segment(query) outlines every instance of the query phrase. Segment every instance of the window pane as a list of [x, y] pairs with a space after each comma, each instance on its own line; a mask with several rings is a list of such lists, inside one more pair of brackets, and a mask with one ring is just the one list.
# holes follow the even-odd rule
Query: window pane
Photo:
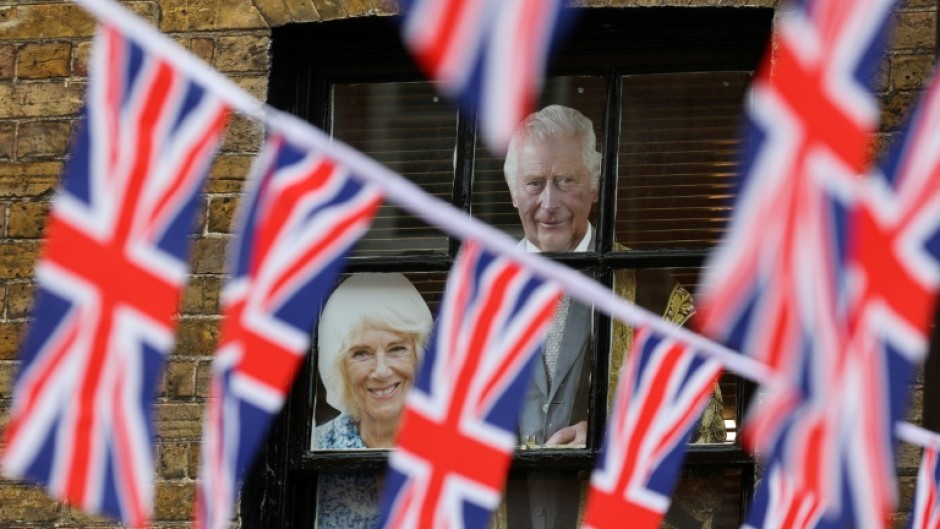
[[[453, 186], [453, 163], [456, 140], [456, 113], [451, 106], [436, 95], [433, 84], [425, 82], [402, 83], [336, 84], [333, 89], [333, 113], [332, 134], [411, 180], [427, 192], [450, 202]], [[353, 251], [354, 255], [431, 253], [447, 253], [447, 238], [443, 233], [395, 206], [386, 203], [379, 210], [371, 228]]]
[[337, 450], [387, 448], [391, 445], [402, 414], [405, 397], [412, 384], [444, 288], [446, 277], [445, 273], [415, 273], [409, 274], [383, 273], [345, 275], [324, 306], [317, 333], [315, 410], [310, 445], [312, 450]]
[[317, 487], [316, 521], [314, 527], [318, 529], [371, 529], [376, 526], [379, 514], [379, 496], [384, 478], [380, 475], [366, 474], [348, 474], [326, 473], [319, 476]]
[[749, 77], [748, 72], [716, 72], [623, 76], [623, 98], [619, 163], [618, 198], [615, 240], [635, 249], [664, 248], [709, 248], [719, 240], [731, 208], [730, 195], [732, 191], [739, 140], [738, 133], [744, 93]]
[[[614, 271], [614, 287], [618, 295], [676, 324], [687, 324], [694, 314], [694, 302], [691, 294], [698, 286], [700, 268], [671, 268], [667, 269], [619, 269]], [[694, 443], [734, 443], [738, 421], [737, 395], [739, 379], [736, 375], [725, 373], [720, 379], [692, 437]], [[608, 409], [611, 408], [627, 351], [633, 344], [634, 330], [632, 326], [617, 321], [613, 323], [609, 362]]]
[[[521, 240], [524, 234], [518, 213], [512, 204], [503, 173], [504, 158], [494, 156], [482, 141], [478, 141], [475, 150], [475, 163], [471, 209], [473, 215]], [[550, 104], [559, 104], [572, 107], [580, 111], [592, 120], [597, 138], [597, 148], [602, 151], [606, 89], [604, 79], [600, 77], [572, 76], [562, 76], [547, 79], [539, 109]], [[590, 218], [595, 219], [596, 210]]]
[[[589, 482], [584, 472], [550, 472], [538, 471], [523, 475], [513, 474], [507, 482], [505, 499], [497, 511], [491, 524], [492, 529], [541, 526], [575, 529], [581, 527], [589, 491]], [[742, 470], [738, 468], [697, 467], [682, 469], [662, 527], [668, 529], [737, 529], [741, 524], [740, 495], [742, 484]], [[541, 524], [537, 522], [546, 518], [553, 519], [555, 523]]]

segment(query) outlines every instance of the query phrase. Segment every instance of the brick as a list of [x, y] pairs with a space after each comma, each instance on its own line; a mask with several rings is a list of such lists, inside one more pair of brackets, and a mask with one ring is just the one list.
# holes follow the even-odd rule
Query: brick
[[0, 321], [0, 360], [13, 360], [17, 358], [22, 336], [25, 326], [23, 322]]
[[32, 158], [51, 158], [64, 157], [68, 148], [71, 130], [71, 122], [67, 120], [54, 120], [50, 121], [40, 121], [20, 123], [17, 137], [17, 159]]
[[897, 90], [917, 90], [923, 87], [931, 72], [933, 67], [933, 56], [926, 54], [917, 54], [913, 55], [898, 55], [891, 58], [891, 86]]
[[225, 260], [225, 251], [227, 243], [227, 239], [215, 238], [199, 238], [194, 241], [192, 253], [192, 272], [198, 274], [217, 274], [223, 272]]
[[208, 211], [208, 231], [211, 233], [231, 233], [233, 225], [233, 220], [234, 214], [237, 208], [238, 200], [233, 197], [218, 197], [210, 200]]
[[17, 56], [16, 77], [24, 79], [38, 79], [56, 77], [64, 77], [69, 75], [70, 65], [71, 45], [67, 42], [52, 42], [49, 43], [25, 44], [18, 52]]
[[38, 197], [50, 195], [54, 189], [58, 180], [58, 176], [26, 176], [20, 177], [5, 175], [0, 175], [0, 197]]
[[135, 14], [149, 22], [151, 25], [156, 26], [160, 15], [160, 9], [158, 3], [153, 0], [147, 0], [145, 1], [125, 1], [125, 6]]
[[182, 479], [187, 477], [194, 476], [194, 474], [189, 474], [190, 444], [173, 442], [169, 443], [158, 443], [157, 447], [158, 457], [158, 476], [164, 479]]
[[386, 16], [399, 14], [400, 8], [396, 0], [373, 0], [374, 11], [378, 15]]
[[313, 22], [320, 21], [321, 18], [317, 9], [312, 0], [284, 0], [287, 7], [290, 12], [294, 22]]
[[4, 7], [0, 7], [0, 26], [3, 30], [0, 34], [0, 40], [28, 39], [32, 40], [56, 38], [85, 37], [90, 36], [94, 33], [95, 21], [88, 13], [76, 5], [69, 3], [23, 5]]
[[265, 34], [225, 36], [219, 38], [216, 44], [213, 65], [219, 70], [225, 72], [246, 72], [253, 71], [264, 72], [270, 68], [269, 52], [270, 44], [270, 37]]
[[189, 520], [192, 515], [194, 492], [194, 483], [158, 482], [156, 488], [154, 511], [154, 517], [158, 520]]
[[882, 122], [881, 126], [883, 131], [889, 131], [896, 130], [903, 121], [910, 109], [913, 108], [916, 96], [915, 92], [892, 92], [882, 99]]
[[10, 160], [13, 156], [15, 148], [15, 136], [16, 124], [13, 122], [0, 122], [0, 159], [6, 160]]
[[341, 0], [313, 0], [319, 14], [324, 21], [338, 19], [346, 18], [347, 14], [343, 6], [344, 2]]
[[29, 239], [37, 239], [42, 237], [44, 227], [50, 204], [46, 202], [17, 202], [10, 205], [7, 233], [10, 238]]
[[231, 153], [257, 153], [261, 148], [261, 144], [264, 140], [264, 126], [258, 121], [241, 116], [234, 116], [225, 132], [225, 135], [222, 141], [222, 152]]
[[294, 21], [293, 15], [291, 11], [287, 6], [283, 0], [254, 0], [254, 3], [269, 26], [273, 27], [285, 25]]
[[266, 28], [267, 24], [257, 9], [250, 0], [230, 0], [226, 2], [219, 2], [215, 0], [160, 0], [162, 15], [160, 26], [162, 32], [181, 32], [209, 30]]
[[900, 469], [908, 469], [914, 474], [919, 466], [921, 455], [921, 448], [917, 446], [907, 443], [899, 443], [896, 458], [896, 467]]
[[370, 15], [374, 14], [373, 6], [370, 0], [344, 0], [344, 6], [348, 16], [353, 17]]
[[202, 418], [202, 405], [191, 403], [161, 403], [156, 405], [156, 424], [158, 435], [161, 439], [197, 439], [201, 436]]
[[164, 390], [160, 393], [169, 398], [189, 398], [194, 396], [195, 372], [195, 362], [191, 360], [185, 360], [171, 359], [167, 364], [163, 379], [164, 381]]
[[34, 264], [38, 256], [40, 247], [38, 242], [31, 241], [15, 242], [0, 242], [0, 279], [17, 279], [29, 277], [31, 276]]
[[935, 11], [925, 11], [903, 12], [897, 14], [892, 49], [913, 49], [933, 53], [935, 38]]
[[15, 73], [16, 47], [11, 44], [0, 45], [0, 79], [11, 79]]
[[189, 444], [188, 464], [190, 476], [197, 476], [200, 463], [201, 453], [201, 443], [197, 442], [194, 442]]
[[181, 310], [184, 314], [217, 315], [219, 311], [219, 293], [223, 279], [219, 276], [198, 276], [192, 278], [184, 293]]
[[61, 506], [50, 497], [38, 486], [33, 485], [0, 483], [0, 496], [3, 500], [0, 504], [0, 520], [14, 520], [18, 523], [49, 523], [58, 519]]
[[205, 38], [194, 38], [189, 41], [187, 48], [195, 55], [207, 63], [212, 63], [215, 46], [215, 42], [213, 39]]
[[266, 101], [267, 95], [267, 85], [268, 79], [266, 75], [264, 76], [250, 76], [232, 77], [231, 79], [238, 85], [256, 98], [261, 101]]
[[71, 69], [72, 75], [84, 77], [88, 75], [88, 64], [91, 48], [91, 41], [89, 40], [76, 43], [73, 47]]
[[212, 356], [218, 337], [219, 325], [219, 319], [181, 319], [178, 329], [175, 356]]
[[916, 486], [916, 476], [898, 476], [898, 511], [910, 511], [912, 507], [913, 503], [914, 494]]
[[196, 376], [195, 393], [197, 397], [208, 399], [212, 375], [212, 368], [211, 361], [201, 361], [197, 363], [196, 372]]
[[77, 112], [81, 105], [85, 83], [55, 81], [57, 82], [14, 83], [4, 82], [0, 83], [0, 118], [17, 117], [45, 117], [73, 115]]
[[8, 283], [6, 286], [6, 310], [7, 318], [13, 319], [24, 318], [28, 316], [33, 303], [33, 291], [34, 283], [21, 282], [19, 283]]
[[[8, 399], [12, 397], [12, 389], [17, 367], [17, 363], [10, 361], [0, 362], [0, 399]], [[4, 518], [0, 517], [0, 521]]]
[[250, 169], [254, 156], [249, 156], [224, 155], [216, 157], [210, 170], [209, 178], [207, 186], [207, 192], [212, 193], [235, 193], [241, 191], [246, 177]]

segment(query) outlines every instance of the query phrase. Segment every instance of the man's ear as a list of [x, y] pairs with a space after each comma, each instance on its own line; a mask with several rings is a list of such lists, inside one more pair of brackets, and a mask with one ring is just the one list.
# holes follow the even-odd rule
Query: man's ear
[[511, 192], [510, 191], [511, 201], [511, 202], [514, 208], [518, 209], [518, 205], [515, 193]]

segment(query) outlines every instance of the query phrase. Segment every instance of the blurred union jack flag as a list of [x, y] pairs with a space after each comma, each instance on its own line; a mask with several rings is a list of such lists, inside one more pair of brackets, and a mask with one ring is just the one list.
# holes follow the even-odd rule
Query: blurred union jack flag
[[928, 446], [924, 449], [918, 475], [916, 492], [909, 525], [909, 529], [935, 529], [940, 528], [940, 492], [940, 459], [937, 448]]
[[142, 526], [151, 518], [153, 489], [151, 408], [166, 355], [173, 347], [174, 318], [188, 270], [186, 258], [197, 198], [226, 120], [227, 108], [159, 57], [152, 56], [112, 27], [103, 26], [96, 36], [91, 57], [87, 100], [60, 187], [49, 218], [43, 257], [36, 268], [37, 291], [31, 327], [22, 349], [22, 364], [14, 388], [13, 415], [5, 433], [4, 471], [11, 477], [25, 476], [45, 483], [51, 493], [87, 511], [115, 516], [132, 526]]
[[307, 351], [311, 332], [323, 301], [344, 263], [346, 254], [368, 227], [382, 198], [372, 186], [364, 186], [327, 153], [320, 153], [296, 146], [276, 132], [269, 136], [251, 172], [250, 187], [241, 210], [237, 245], [231, 255], [232, 276], [223, 291], [224, 326], [215, 359], [202, 445], [203, 455], [195, 516], [197, 528], [220, 529], [229, 523], [238, 486], [264, 437], [270, 422], [281, 407], [299, 365]]
[[783, 469], [779, 461], [764, 472], [762, 484], [757, 490], [748, 515], [748, 521], [743, 525], [743, 529], [777, 529], [800, 528], [817, 528], [824, 509], [816, 493], [795, 483], [791, 474]]
[[625, 520], [630, 520], [630, 526], [637, 529], [658, 529], [667, 510], [687, 443], [700, 415], [709, 399], [721, 367], [719, 362], [703, 358], [687, 345], [658, 335], [643, 327], [639, 327], [621, 381], [607, 428], [605, 445], [593, 474], [584, 521], [584, 528], [599, 529], [622, 527]]
[[561, 291], [555, 285], [541, 281], [516, 262], [487, 253], [475, 242], [467, 241], [451, 272], [439, 318], [418, 376], [408, 398], [396, 448], [391, 454], [383, 498], [379, 528], [485, 528], [493, 511], [497, 507], [517, 438], [516, 427], [523, 397], [539, 347], [551, 321]]
[[532, 110], [539, 94], [550, 48], [561, 36], [569, 14], [562, 9], [564, 0], [401, 0], [404, 16], [403, 39], [428, 77], [441, 83], [446, 95], [461, 100], [464, 105], [478, 110], [481, 123], [481, 132], [488, 146], [494, 150], [504, 152], [516, 127]]
[[[796, 501], [818, 501], [825, 515], [793, 517], [794, 525], [882, 527], [895, 502], [892, 434], [894, 422], [902, 416], [912, 367], [924, 357], [926, 326], [932, 313], [938, 277], [937, 252], [940, 247], [937, 186], [936, 114], [932, 101], [912, 121], [885, 167], [864, 179], [865, 151], [878, 109], [869, 88], [893, 2], [886, 0], [801, 2], [781, 20], [774, 72], [762, 74], [755, 84], [750, 112], [752, 144], [746, 157], [736, 219], [718, 256], [712, 260], [703, 303], [705, 332], [769, 363], [781, 377], [780, 385], [769, 390], [747, 433], [749, 441], [763, 450], [782, 474], [780, 484], [805, 489], [789, 495]], [[789, 509], [773, 490], [764, 491], [765, 503], [781, 513]], [[817, 67], [816, 84], [807, 84], [806, 66]], [[752, 525], [759, 526], [761, 509], [753, 509]]]
[[[925, 359], [940, 277], [940, 139], [940, 87], [934, 79], [882, 164], [873, 169], [867, 179], [859, 183], [848, 229], [851, 235], [849, 250], [850, 277], [854, 278], [848, 298], [851, 363], [845, 368], [852, 391], [844, 395], [862, 395], [861, 399], [848, 399], [840, 418], [845, 438], [854, 438], [851, 451], [840, 451], [846, 486], [859, 498], [856, 503], [866, 502], [857, 492], [870, 490], [890, 500], [883, 508], [888, 511], [894, 506], [895, 494], [894, 425], [904, 417], [908, 402], [909, 386], [914, 370]], [[861, 511], [863, 506], [854, 505], [855, 511]]]

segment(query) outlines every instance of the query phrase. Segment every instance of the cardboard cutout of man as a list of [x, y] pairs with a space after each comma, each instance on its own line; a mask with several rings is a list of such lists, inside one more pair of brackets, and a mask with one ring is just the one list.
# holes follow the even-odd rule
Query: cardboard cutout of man
[[[527, 117], [513, 135], [504, 165], [504, 175], [526, 235], [519, 245], [532, 252], [586, 252], [595, 249], [595, 231], [589, 219], [592, 206], [597, 202], [601, 169], [601, 155], [596, 149], [596, 137], [592, 122], [578, 110], [558, 105], [551, 105]], [[524, 446], [566, 447], [577, 448], [586, 446], [589, 408], [593, 319], [593, 310], [564, 296], [561, 300], [524, 400], [519, 422], [520, 443]], [[530, 527], [534, 529], [573, 528], [577, 526], [582, 486], [580, 482], [555, 473], [536, 472], [529, 475], [527, 480], [511, 482], [507, 491], [508, 528]], [[694, 312], [691, 295], [664, 272], [657, 270], [617, 270], [614, 288], [620, 296], [658, 313], [676, 324], [684, 324]], [[724, 442], [724, 429], [719, 394], [716, 386], [716, 397], [709, 406], [694, 442]], [[632, 327], [616, 322], [613, 328], [611, 363], [611, 394], [616, 386], [624, 353], [632, 343]], [[627, 250], [621, 244], [614, 249]]]

